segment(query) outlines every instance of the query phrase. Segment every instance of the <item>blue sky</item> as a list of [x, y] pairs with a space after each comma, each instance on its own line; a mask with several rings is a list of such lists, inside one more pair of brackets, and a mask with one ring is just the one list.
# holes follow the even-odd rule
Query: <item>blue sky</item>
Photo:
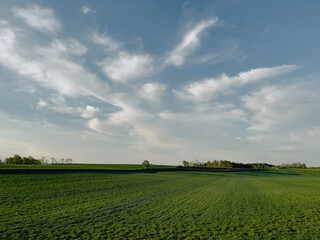
[[311, 166], [319, 166], [320, 138], [319, 50], [320, 34], [317, 24], [320, 20], [318, 12], [320, 5], [319, 1], [141, 1], [0, 1], [0, 153], [2, 158], [15, 154], [52, 157], [72, 157], [75, 162], [100, 163], [139, 163], [146, 159], [155, 164], [179, 164], [182, 160], [199, 161], [222, 159], [238, 162], [266, 162], [276, 164], [299, 161]]

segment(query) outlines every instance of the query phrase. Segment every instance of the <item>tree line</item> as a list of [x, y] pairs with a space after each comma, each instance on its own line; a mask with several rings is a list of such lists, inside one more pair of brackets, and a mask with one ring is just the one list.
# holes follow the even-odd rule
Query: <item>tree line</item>
[[269, 169], [290, 168], [307, 168], [306, 164], [298, 162], [296, 163], [286, 163], [279, 165], [274, 165], [266, 163], [241, 163], [233, 162], [226, 160], [216, 160], [204, 162], [198, 162], [197, 160], [188, 162], [189, 161], [183, 160], [182, 163], [183, 167], [194, 167], [215, 168], [242, 168], [263, 169]]
[[274, 168], [281, 168], [279, 169], [288, 168], [307, 168], [306, 164], [298, 162], [296, 163], [284, 163], [280, 165], [275, 166]]
[[16, 154], [14, 156], [5, 158], [2, 162], [2, 160], [0, 157], [0, 163], [9, 164], [20, 164], [39, 165], [58, 164], [69, 164], [73, 162], [73, 159], [71, 158], [62, 158], [59, 160], [58, 160], [55, 158], [50, 158], [50, 160], [43, 157], [39, 159], [37, 159], [31, 156], [25, 157], [21, 157], [20, 155]]

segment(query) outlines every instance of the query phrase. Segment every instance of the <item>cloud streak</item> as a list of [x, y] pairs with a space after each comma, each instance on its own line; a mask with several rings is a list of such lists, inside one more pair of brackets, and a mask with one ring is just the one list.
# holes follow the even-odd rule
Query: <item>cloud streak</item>
[[184, 64], [186, 57], [192, 54], [196, 48], [200, 45], [200, 41], [199, 37], [202, 32], [208, 28], [212, 26], [218, 22], [218, 21], [218, 18], [210, 19], [208, 20], [202, 21], [197, 25], [190, 31], [186, 33], [182, 41], [169, 55], [166, 59], [165, 62], [166, 66], [171, 64], [178, 67]]
[[152, 83], [147, 83], [143, 85], [141, 89], [138, 91], [138, 95], [143, 99], [147, 101], [147, 103], [160, 103], [161, 101], [161, 99], [167, 89], [167, 87], [166, 85], [154, 82], [150, 82]]
[[122, 45], [122, 44], [114, 40], [110, 37], [105, 34], [99, 34], [98, 32], [94, 31], [91, 35], [91, 41], [96, 44], [99, 45], [106, 47], [106, 50], [109, 51], [114, 51], [119, 50]]
[[87, 14], [91, 13], [95, 13], [96, 11], [90, 8], [90, 7], [86, 5], [81, 8], [83, 14], [87, 15]]
[[259, 81], [276, 77], [290, 72], [298, 68], [294, 65], [283, 65], [279, 66], [270, 68], [260, 68], [252, 69], [246, 72], [242, 72], [237, 75], [233, 77], [228, 76], [224, 74], [217, 78], [211, 78], [200, 81], [193, 82], [184, 86], [182, 90], [173, 90], [173, 92], [177, 98], [183, 101], [200, 102], [206, 102], [218, 97], [219, 95], [224, 94], [229, 92], [232, 88]]
[[118, 56], [106, 58], [106, 59], [98, 64], [101, 66], [101, 67], [104, 74], [110, 79], [115, 82], [120, 83], [126, 83], [133, 80], [143, 79], [152, 75], [154, 71], [153, 59], [150, 55], [146, 54], [132, 54], [124, 52], [119, 52]]
[[[306, 127], [311, 124], [314, 125], [320, 120], [318, 114], [315, 114], [320, 110], [319, 105], [320, 99], [316, 90], [310, 89], [306, 86], [302, 84], [285, 86], [268, 86], [244, 96], [241, 98], [243, 102], [243, 106], [250, 111], [251, 118], [248, 130], [263, 131], [280, 131], [284, 132], [296, 129], [298, 125], [302, 128]], [[307, 115], [309, 119], [305, 119]], [[312, 118], [312, 121], [308, 120]]]
[[20, 19], [22, 20], [30, 27], [41, 32], [48, 33], [53, 33], [57, 31], [61, 28], [61, 24], [59, 20], [56, 18], [54, 10], [53, 10], [49, 8], [43, 8], [37, 5], [32, 5], [26, 8], [21, 8], [17, 7], [13, 8], [13, 13], [15, 17]]
[[75, 57], [80, 56], [86, 53], [87, 48], [74, 39], [63, 40], [54, 39], [49, 46], [31, 45], [27, 46], [28, 42], [23, 39], [13, 28], [8, 27], [0, 29], [0, 64], [14, 72], [19, 74], [27, 79], [36, 82], [42, 86], [56, 91], [63, 95], [75, 97], [82, 96], [93, 96], [105, 102], [106, 96], [110, 88], [107, 83], [103, 82], [94, 74], [84, 68]]

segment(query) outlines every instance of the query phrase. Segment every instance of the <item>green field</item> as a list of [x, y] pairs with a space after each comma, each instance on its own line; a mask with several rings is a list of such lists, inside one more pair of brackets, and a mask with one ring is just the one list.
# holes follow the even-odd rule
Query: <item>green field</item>
[[[44, 165], [12, 164], [0, 164], [0, 170], [3, 169], [87, 169], [91, 170], [91, 169], [112, 170], [135, 170], [142, 169], [142, 165], [140, 164], [54, 164]], [[152, 169], [157, 168], [157, 169], [162, 168], [175, 168], [178, 166], [166, 165], [150, 165], [151, 170]]]
[[308, 170], [274, 170], [262, 172], [161, 172], [153, 173], [81, 172], [0, 174], [0, 239], [117, 239], [320, 239], [320, 171]]

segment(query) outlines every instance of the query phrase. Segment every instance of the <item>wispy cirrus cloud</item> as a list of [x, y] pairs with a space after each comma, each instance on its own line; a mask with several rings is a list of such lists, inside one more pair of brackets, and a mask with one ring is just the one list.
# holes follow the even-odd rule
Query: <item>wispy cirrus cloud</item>
[[151, 76], [155, 74], [156, 69], [154, 61], [154, 57], [146, 53], [131, 53], [123, 49], [122, 47], [124, 44], [120, 42], [115, 40], [106, 34], [101, 34], [95, 31], [93, 31], [90, 38], [91, 41], [96, 44], [105, 47], [108, 56], [101, 61], [96, 64], [100, 67], [105, 76], [109, 78], [112, 81], [118, 83], [127, 83], [131, 81], [140, 79], [144, 79]]
[[[109, 114], [104, 118], [93, 118], [88, 121], [88, 127], [93, 130], [98, 132], [103, 133], [110, 135], [124, 135], [128, 136], [129, 132], [137, 125], [141, 124], [142, 122], [147, 121], [153, 117], [153, 115], [147, 112], [132, 105], [132, 104], [118, 98], [119, 101], [115, 100], [116, 101], [112, 104], [119, 106], [120, 110], [114, 112]], [[118, 96], [114, 96], [117, 100]]]
[[183, 101], [200, 102], [205, 102], [217, 97], [222, 94], [226, 93], [234, 87], [243, 85], [259, 81], [270, 78], [273, 78], [290, 72], [298, 68], [294, 65], [283, 65], [275, 67], [267, 68], [260, 68], [252, 69], [246, 72], [242, 72], [237, 75], [233, 77], [228, 76], [224, 74], [217, 78], [211, 78], [200, 81], [193, 82], [188, 84], [184, 86], [182, 90], [173, 90], [173, 92], [177, 98]]
[[87, 15], [87, 14], [91, 13], [95, 13], [96, 11], [92, 9], [87, 5], [83, 6], [81, 9], [83, 14]]
[[89, 119], [92, 118], [94, 118], [96, 114], [97, 114], [101, 111], [98, 107], [90, 106], [92, 105], [88, 105], [84, 108], [80, 107], [77, 108], [77, 112], [79, 112], [81, 116], [81, 117]]
[[37, 103], [37, 108], [43, 108], [49, 105], [46, 101], [41, 98], [40, 97], [38, 104]]
[[110, 88], [108, 84], [100, 80], [95, 74], [88, 71], [76, 57], [86, 54], [87, 48], [75, 39], [69, 39], [65, 40], [53, 39], [49, 46], [43, 46], [36, 43], [30, 43], [30, 41], [19, 35], [19, 32], [9, 26], [0, 29], [0, 64], [4, 67], [14, 72], [19, 74], [25, 78], [35, 82], [42, 86], [58, 92], [61, 94], [75, 97], [80, 96], [93, 96], [101, 100], [106, 100], [106, 96]]
[[[244, 96], [241, 98], [243, 102], [243, 106], [250, 111], [250, 123], [249, 130], [262, 131], [281, 131], [283, 132], [295, 130], [298, 126], [301, 128], [305, 128], [315, 124], [320, 120], [319, 116], [317, 113], [320, 109], [319, 104], [320, 98], [316, 89], [311, 89], [303, 84], [293, 84], [288, 86], [268, 86]], [[309, 119], [305, 119], [307, 115]], [[312, 121], [308, 120], [312, 118]]]
[[[106, 47], [106, 51], [113, 51], [113, 54], [97, 64], [99, 64], [103, 72], [108, 78], [115, 82], [122, 83], [126, 83], [133, 80], [149, 77], [164, 70], [164, 66], [156, 65], [156, 60], [160, 60], [148, 54], [136, 54], [127, 52], [120, 48], [123, 45], [105, 34], [100, 34], [96, 32], [92, 32], [91, 41], [95, 43]], [[199, 35], [207, 28], [214, 25], [218, 20], [217, 18], [201, 21], [201, 22], [185, 35], [183, 41], [168, 55], [164, 61], [164, 65], [168, 65], [172, 64], [178, 66], [182, 65], [185, 61], [185, 58], [189, 55], [200, 45]]]
[[148, 54], [133, 54], [125, 52], [120, 51], [117, 55], [113, 57], [109, 57], [105, 59], [101, 62], [99, 64], [101, 67], [104, 74], [114, 82], [123, 83], [138, 79], [142, 79], [148, 77], [152, 75], [154, 71], [153, 58]]
[[166, 85], [155, 82], [150, 82], [152, 83], [147, 83], [142, 86], [140, 90], [138, 90], [138, 94], [141, 98], [145, 100], [149, 103], [157, 103], [161, 102], [161, 98], [164, 94], [167, 89], [167, 87]]
[[199, 37], [202, 32], [206, 29], [212, 26], [218, 22], [218, 18], [212, 18], [214, 19], [210, 19], [203, 21], [202, 21], [191, 30], [187, 33], [185, 35], [181, 43], [172, 51], [170, 53], [166, 59], [165, 60], [165, 64], [167, 65], [171, 64], [176, 66], [180, 66], [184, 63], [187, 56], [193, 53], [196, 48], [200, 45], [200, 41]]
[[57, 39], [53, 39], [49, 47], [39, 47], [35, 50], [38, 50], [40, 54], [45, 54], [50, 53], [50, 55], [63, 56], [63, 57], [74, 56], [82, 56], [86, 54], [87, 50], [88, 50], [86, 46], [85, 46], [75, 39], [70, 38], [65, 40]]
[[89, 105], [85, 107], [75, 107], [68, 105], [64, 97], [60, 95], [54, 95], [46, 101], [41, 98], [39, 100], [37, 107], [40, 110], [51, 110], [49, 111], [65, 114], [76, 116], [81, 116], [82, 118], [89, 119], [95, 118], [95, 116], [101, 112], [100, 108]]
[[13, 8], [13, 13], [15, 17], [20, 19], [22, 20], [30, 27], [41, 32], [48, 33], [53, 33], [57, 31], [61, 28], [62, 25], [60, 21], [56, 18], [54, 10], [49, 8], [44, 8], [34, 4], [24, 8], [17, 7]]
[[119, 42], [116, 41], [110, 37], [105, 34], [101, 34], [95, 31], [93, 31], [90, 38], [93, 43], [106, 47], [106, 50], [109, 51], [115, 51], [120, 49], [120, 48], [123, 44]]

